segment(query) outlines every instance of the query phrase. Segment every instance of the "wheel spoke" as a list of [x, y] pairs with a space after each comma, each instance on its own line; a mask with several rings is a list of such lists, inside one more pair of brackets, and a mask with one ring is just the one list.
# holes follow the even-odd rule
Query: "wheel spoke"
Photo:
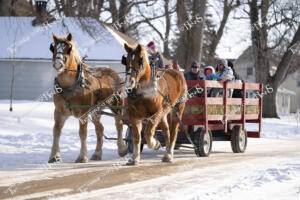
[[206, 153], [208, 153], [210, 148], [210, 138], [208, 133], [205, 133], [204, 140], [204, 144], [203, 144], [205, 152]]
[[244, 148], [245, 144], [245, 132], [243, 131], [241, 131], [239, 135], [239, 143], [241, 148]]

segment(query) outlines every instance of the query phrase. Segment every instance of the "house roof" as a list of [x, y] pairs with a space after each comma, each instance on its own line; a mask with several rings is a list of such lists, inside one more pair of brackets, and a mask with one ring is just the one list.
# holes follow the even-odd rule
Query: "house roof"
[[0, 51], [0, 59], [52, 59], [52, 54], [49, 50], [49, 46], [53, 41], [52, 36], [52, 32], [59, 36], [68, 34], [69, 32], [72, 33], [73, 37], [77, 44], [77, 48], [81, 56], [87, 55], [88, 56], [87, 60], [120, 60], [122, 55], [125, 53], [123, 46], [110, 31], [94, 19], [88, 18], [76, 19], [67, 17], [60, 20], [59, 19], [46, 26], [32, 26], [32, 21], [35, 17], [0, 17], [0, 42], [1, 46]]
[[[133, 46], [138, 44], [138, 41], [135, 40], [123, 33], [117, 30], [111, 26], [106, 24], [104, 24], [104, 26], [116, 39], [123, 47], [125, 42], [130, 45], [134, 45]], [[169, 65], [172, 66], [173, 64], [174, 63], [170, 60], [169, 60], [163, 56], [163, 61], [165, 65]], [[180, 65], [179, 67], [178, 65], [179, 69], [181, 69]]]
[[290, 95], [296, 96], [296, 93], [294, 91], [286, 89], [287, 88], [278, 88], [277, 92], [288, 95], [292, 96]]

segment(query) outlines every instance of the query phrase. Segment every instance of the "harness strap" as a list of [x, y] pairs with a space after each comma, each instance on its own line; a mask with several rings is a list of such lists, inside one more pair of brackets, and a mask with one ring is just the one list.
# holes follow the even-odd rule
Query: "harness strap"
[[75, 89], [79, 86], [80, 87], [82, 87], [82, 83], [83, 77], [82, 78], [83, 68], [82, 63], [79, 63], [77, 67], [76, 80], [74, 84], [67, 88], [64, 88], [60, 86], [58, 81], [57, 77], [55, 78], [54, 83], [54, 87], [55, 91], [59, 94], [69, 93], [73, 93]]
[[184, 131], [185, 134], [190, 143], [193, 145], [194, 149], [196, 149], [196, 147], [190, 136], [187, 132], [181, 120], [180, 121], [180, 116], [179, 118], [178, 114], [175, 109], [171, 102], [167, 96], [163, 94], [163, 93], [157, 86], [157, 90], [160, 94], [167, 102], [171, 107], [176, 116], [177, 119], [180, 124], [180, 125]]
[[154, 66], [151, 67], [151, 71], [152, 75], [151, 73], [151, 78], [154, 82], [156, 79], [156, 67]]

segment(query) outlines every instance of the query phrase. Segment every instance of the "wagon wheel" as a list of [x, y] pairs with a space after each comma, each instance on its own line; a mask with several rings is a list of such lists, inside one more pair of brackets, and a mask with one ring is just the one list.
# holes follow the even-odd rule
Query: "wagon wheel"
[[[131, 127], [128, 127], [126, 131], [125, 140], [126, 138], [126, 145], [128, 149], [129, 153], [133, 153], [133, 147], [134, 149], [132, 140], [133, 139], [132, 135], [132, 131]], [[140, 152], [144, 151], [143, 150], [143, 148], [144, 144], [141, 142]]]
[[194, 139], [194, 143], [196, 147], [195, 150], [195, 154], [199, 157], [208, 157], [211, 151], [212, 147], [212, 142], [213, 138], [212, 137], [212, 133], [210, 129], [209, 128], [207, 134], [205, 134], [205, 132], [203, 128], [199, 128], [195, 133]]
[[241, 125], [235, 125], [232, 130], [231, 137], [231, 143], [232, 151], [235, 153], [244, 153], [246, 149], [247, 145], [247, 133], [245, 129], [243, 132]]

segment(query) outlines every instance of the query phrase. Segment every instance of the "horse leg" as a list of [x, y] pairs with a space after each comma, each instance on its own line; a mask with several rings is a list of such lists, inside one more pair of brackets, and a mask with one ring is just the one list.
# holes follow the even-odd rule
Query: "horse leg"
[[165, 115], [161, 120], [160, 124], [159, 125], [159, 126], [163, 132], [165, 140], [166, 150], [164, 157], [162, 159], [163, 162], [170, 162], [172, 161], [170, 146], [170, 132], [168, 123], [167, 119], [167, 115]]
[[78, 157], [75, 162], [78, 163], [86, 163], [88, 162], [87, 153], [86, 139], [87, 135], [87, 124], [88, 124], [87, 122], [83, 124], [79, 119], [79, 134], [81, 142], [81, 146], [80, 153]]
[[128, 152], [128, 150], [123, 139], [123, 134], [122, 136], [123, 130], [123, 122], [120, 118], [116, 117], [115, 118], [115, 124], [118, 134], [118, 142], [117, 140], [118, 152], [119, 156], [121, 157], [125, 156]]
[[95, 130], [97, 137], [97, 143], [95, 151], [90, 159], [91, 160], [102, 160], [102, 152], [103, 138], [103, 134], [104, 128], [100, 120], [100, 117], [94, 116], [92, 118], [95, 128]]
[[133, 152], [132, 159], [127, 162], [127, 165], [135, 165], [139, 163], [140, 159], [140, 154], [141, 136], [142, 122], [140, 121], [135, 121], [133, 122], [131, 121], [132, 132], [133, 136]]
[[[170, 137], [170, 161], [172, 161], [173, 157], [175, 144], [176, 142], [178, 132], [178, 128], [180, 124], [180, 122], [178, 121], [180, 118], [181, 120], [185, 105], [184, 103], [180, 103], [175, 106], [175, 111], [173, 110], [171, 113], [171, 120]], [[179, 119], [176, 117], [176, 113], [173, 112], [178, 112], [177, 113]]]
[[[148, 148], [156, 150], [160, 148], [161, 146], [160, 142], [156, 139], [154, 137], [155, 131], [158, 124], [160, 123], [161, 117], [157, 116], [155, 120], [152, 120], [148, 122], [145, 128], [144, 134], [145, 140], [146, 138]], [[160, 112], [159, 110], [158, 112]]]
[[48, 162], [49, 163], [61, 162], [60, 161], [60, 154], [59, 141], [61, 133], [61, 129], [62, 129], [64, 125], [66, 120], [68, 119], [69, 115], [65, 115], [57, 110], [58, 109], [55, 109], [54, 114], [54, 119], [53, 136], [53, 140], [51, 152]]

